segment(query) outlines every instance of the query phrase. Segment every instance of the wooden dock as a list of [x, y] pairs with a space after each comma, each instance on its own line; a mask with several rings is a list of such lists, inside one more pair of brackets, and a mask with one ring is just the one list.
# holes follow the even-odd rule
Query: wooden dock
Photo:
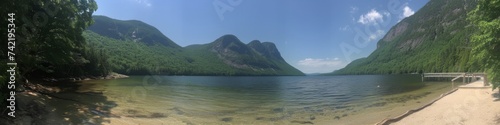
[[482, 80], [485, 82], [483, 82], [485, 86], [486, 86], [490, 85], [488, 84], [487, 75], [484, 73], [423, 73], [422, 76], [422, 81], [425, 81], [425, 78], [453, 78], [451, 81], [453, 82], [458, 79], [461, 78], [463, 78], [463, 83], [470, 82], [475, 79], [478, 78], [484, 79]]

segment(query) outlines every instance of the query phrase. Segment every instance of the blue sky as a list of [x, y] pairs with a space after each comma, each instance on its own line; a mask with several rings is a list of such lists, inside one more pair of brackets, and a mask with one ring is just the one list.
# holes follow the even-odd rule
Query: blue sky
[[203, 44], [212, 42], [217, 38], [226, 34], [235, 34], [242, 42], [247, 43], [253, 40], [268, 41], [276, 44], [283, 57], [287, 62], [305, 73], [321, 73], [330, 72], [342, 68], [353, 60], [367, 56], [375, 50], [377, 41], [383, 37], [388, 30], [403, 18], [410, 16], [426, 4], [429, 0], [380, 0], [376, 1], [368, 0], [96, 0], [99, 8], [93, 15], [102, 15], [121, 20], [139, 20], [154, 26], [168, 37], [181, 46], [185, 46], [193, 44]]

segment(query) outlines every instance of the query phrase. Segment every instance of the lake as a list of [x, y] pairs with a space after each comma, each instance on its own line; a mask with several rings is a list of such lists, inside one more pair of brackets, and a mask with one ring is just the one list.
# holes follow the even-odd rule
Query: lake
[[121, 118], [110, 118], [112, 123], [175, 124], [183, 123], [190, 124], [287, 124], [373, 124], [386, 118], [400, 115], [408, 110], [421, 106], [442, 94], [453, 89], [455, 85], [450, 82], [422, 82], [420, 75], [348, 75], [344, 76], [254, 76], [229, 77], [223, 76], [133, 76], [122, 79], [85, 81], [81, 83], [80, 92], [101, 92], [113, 105], [111, 113]]

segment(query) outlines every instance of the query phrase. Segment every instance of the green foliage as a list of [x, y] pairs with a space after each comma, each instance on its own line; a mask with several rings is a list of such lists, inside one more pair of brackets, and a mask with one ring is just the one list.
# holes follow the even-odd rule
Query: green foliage
[[481, 67], [485, 70], [488, 75], [489, 80], [493, 83], [493, 89], [500, 87], [500, 10], [500, 0], [479, 0], [477, 7], [468, 14], [468, 20], [470, 20], [478, 30], [475, 33], [471, 38], [471, 40], [474, 46], [473, 49], [473, 59], [477, 60]]
[[[236, 51], [242, 51], [243, 53], [236, 55], [234, 55], [226, 61], [233, 62], [244, 65], [264, 65], [262, 69], [258, 69], [245, 67], [237, 67], [230, 65], [218, 56], [221, 54], [216, 52], [213, 49], [215, 42], [209, 44], [188, 46], [184, 48], [175, 48], [163, 45], [164, 44], [152, 44], [154, 45], [137, 40], [120, 40], [102, 36], [91, 31], [87, 31], [83, 34], [90, 44], [94, 45], [98, 49], [106, 50], [111, 69], [115, 72], [124, 74], [137, 75], [153, 74], [172, 75], [303, 75], [301, 72], [289, 65], [283, 61], [269, 59], [258, 54], [253, 49], [246, 47], [246, 45], [239, 43], [227, 42], [227, 48], [237, 48]], [[271, 65], [275, 67], [270, 68]]]
[[90, 31], [87, 31], [83, 33], [90, 45], [94, 45], [96, 49], [105, 50], [100, 52], [108, 56], [107, 58], [109, 62], [110, 69], [118, 73], [129, 74], [133, 75], [156, 74], [174, 75], [178, 73], [182, 74], [190, 69], [185, 65], [185, 59], [182, 55], [176, 56], [180, 51], [180, 49], [176, 49], [162, 45], [157, 44], [149, 46], [141, 42], [131, 41], [124, 41], [105, 37]]
[[[45, 0], [41, 1], [23, 0], [10, 0], [5, 2], [6, 7], [2, 7], [2, 15], [8, 15], [5, 13], [15, 13], [16, 35], [16, 62], [18, 63], [19, 69], [22, 78], [29, 77], [72, 77], [75, 75], [93, 75], [83, 72], [79, 72], [83, 66], [90, 62], [85, 58], [86, 45], [84, 37], [81, 35], [85, 28], [92, 24], [92, 14], [97, 8], [97, 3], [93, 0], [76, 1], [74, 0]], [[2, 57], [5, 51], [2, 47]], [[4, 31], [1, 36], [6, 36]], [[2, 22], [2, 25], [6, 23]]]
[[[84, 37], [81, 35], [85, 28], [92, 24], [92, 14], [97, 8], [97, 3], [93, 0], [44, 0], [40, 1], [28, 0], [5, 0], [0, 5], [0, 15], [5, 18], [10, 13], [15, 14], [14, 17], [16, 45], [14, 50], [15, 56], [15, 62], [17, 62], [16, 77], [16, 82], [18, 85], [28, 79], [53, 77], [70, 77], [86, 75], [106, 75], [110, 70], [102, 70], [106, 63], [104, 54], [95, 54], [93, 49], [87, 47]], [[7, 54], [7, 47], [2, 46], [0, 49], [1, 64], [0, 69], [6, 72]], [[0, 77], [0, 88], [2, 92], [6, 89], [7, 74], [2, 73]], [[6, 19], [0, 20], [0, 25], [5, 26], [10, 22]], [[2, 98], [2, 104], [4, 104], [6, 93], [1, 93], [0, 98]], [[0, 35], [5, 38], [8, 30], [4, 30]], [[7, 45], [8, 40], [2, 40], [2, 45]], [[86, 68], [93, 68], [100, 67], [95, 69], [83, 70]]]
[[185, 54], [196, 61], [191, 63], [193, 68], [196, 69], [201, 70], [201, 72], [212, 74], [236, 75], [303, 75], [303, 73], [291, 66], [282, 59], [278, 59], [266, 57], [265, 53], [259, 53], [254, 49], [242, 43], [236, 38], [232, 40], [225, 39], [221, 40], [226, 36], [224, 36], [209, 44], [199, 45], [193, 45], [185, 47]]
[[[112, 19], [104, 16], [94, 16], [95, 24], [90, 27], [88, 31], [83, 34], [88, 40], [90, 44], [96, 46], [96, 48], [106, 50], [111, 69], [116, 72], [124, 74], [139, 75], [152, 74], [175, 75], [303, 75], [303, 73], [286, 63], [281, 56], [273, 43], [268, 42], [262, 43], [253, 41], [253, 45], [246, 45], [233, 35], [227, 35], [223, 36], [211, 43], [200, 45], [193, 45], [182, 48], [176, 44], [154, 27], [140, 21], [132, 20], [124, 21]], [[256, 46], [260, 46], [257, 50]]]
[[79, 69], [83, 71], [83, 74], [79, 74], [82, 75], [88, 75], [105, 76], [111, 72], [111, 68], [110, 64], [108, 60], [108, 56], [106, 52], [104, 50], [100, 49], [95, 49], [98, 47], [96, 47], [91, 44], [87, 47], [86, 47], [84, 52], [82, 56], [85, 57], [82, 59], [89, 59], [84, 61], [89, 63], [84, 63], [84, 65]]
[[[470, 59], [472, 45], [471, 44], [469, 38], [475, 30], [466, 19], [466, 15], [472, 8], [466, 6], [474, 6], [476, 1], [437, 0], [439, 1], [430, 1], [412, 16], [404, 19], [392, 28], [385, 37], [378, 42], [378, 48], [371, 54], [367, 57], [353, 61], [344, 68], [330, 74], [399, 74], [412, 73], [435, 72], [474, 72], [481, 71], [477, 63]], [[392, 37], [391, 33], [398, 34]], [[395, 30], [399, 28], [404, 30]]]
[[132, 20], [124, 21], [112, 19], [108, 17], [104, 16], [93, 16], [94, 21], [95, 21], [94, 25], [90, 26], [88, 29], [98, 34], [109, 37], [114, 39], [123, 40], [129, 40], [136, 41], [138, 40], [149, 45], [159, 44], [174, 48], [181, 48], [179, 46], [160, 32], [159, 30], [152, 26], [137, 20]]

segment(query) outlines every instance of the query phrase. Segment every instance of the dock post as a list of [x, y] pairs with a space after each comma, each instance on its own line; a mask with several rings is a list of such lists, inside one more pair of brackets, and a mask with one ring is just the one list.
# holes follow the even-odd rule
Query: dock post
[[[483, 81], [483, 82], [485, 86], [489, 86], [487, 75], [488, 74], [484, 74]], [[499, 90], [500, 92], [500, 89]]]
[[424, 74], [421, 74], [421, 77], [423, 83], [424, 81]]
[[465, 74], [464, 72], [462, 79], [463, 77], [463, 84], [465, 84], [466, 79]]

